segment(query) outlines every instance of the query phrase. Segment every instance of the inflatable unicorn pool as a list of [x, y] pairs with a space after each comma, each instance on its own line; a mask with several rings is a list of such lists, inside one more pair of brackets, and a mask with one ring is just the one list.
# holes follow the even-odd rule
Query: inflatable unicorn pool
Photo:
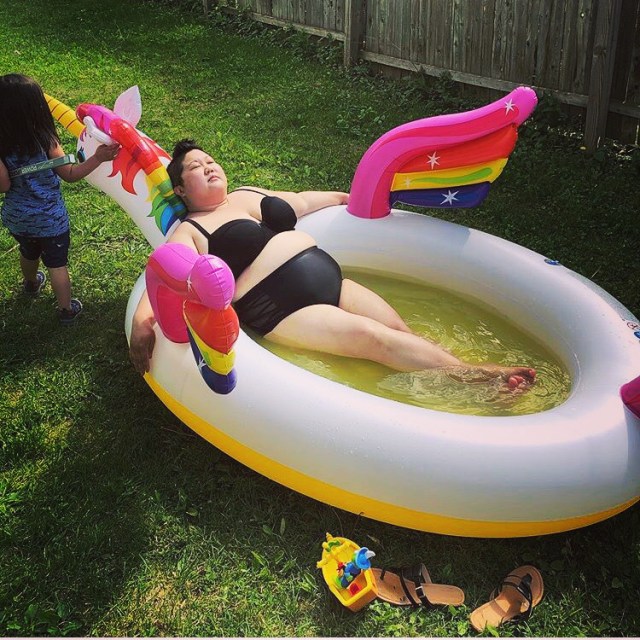
[[[481, 202], [505, 165], [516, 142], [517, 128], [536, 107], [535, 92], [521, 87], [495, 103], [471, 112], [421, 119], [388, 132], [365, 153], [355, 173], [349, 204], [306, 216], [297, 223], [346, 268], [369, 270], [419, 281], [487, 302], [554, 352], [571, 374], [572, 388], [567, 400], [553, 409], [530, 415], [499, 417], [459, 415], [412, 406], [364, 393], [305, 371], [267, 351], [231, 322], [218, 323], [231, 328], [223, 341], [205, 326], [221, 313], [231, 314], [224, 265], [208, 258], [200, 289], [211, 287], [211, 295], [189, 299], [189, 289], [173, 288], [181, 303], [183, 328], [168, 338], [159, 325], [151, 370], [145, 377], [150, 387], [178, 418], [221, 450], [262, 474], [308, 496], [367, 517], [420, 530], [461, 536], [508, 537], [554, 533], [589, 525], [619, 513], [640, 499], [640, 321], [597, 285], [541, 255], [491, 235], [422, 215], [391, 209], [396, 201], [432, 207], [473, 206]], [[130, 214], [153, 248], [162, 246], [184, 211], [166, 176], [167, 154], [136, 128], [141, 112], [138, 92], [131, 89], [118, 99], [113, 111], [94, 105], [81, 105], [77, 114], [50, 98], [51, 113], [78, 138], [78, 154], [90, 155], [98, 143], [114, 139], [123, 146], [112, 167], [100, 167], [88, 180], [111, 196]], [[124, 325], [129, 336], [132, 315], [146, 287], [144, 273], [133, 287]], [[284, 405], [268, 381], [274, 380], [298, 402]], [[186, 279], [203, 266], [188, 264]]]

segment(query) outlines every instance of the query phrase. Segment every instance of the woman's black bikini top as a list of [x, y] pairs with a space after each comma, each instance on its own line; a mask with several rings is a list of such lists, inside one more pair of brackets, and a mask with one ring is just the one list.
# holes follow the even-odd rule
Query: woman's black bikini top
[[[278, 233], [294, 229], [297, 219], [296, 215], [291, 205], [281, 198], [274, 196], [264, 196], [260, 203], [262, 222], [246, 219], [232, 220], [222, 225], [212, 233], [207, 232], [199, 223], [188, 218], [184, 220], [197, 228], [208, 240], [208, 252], [219, 257], [227, 263], [236, 279], [253, 262], [272, 238]], [[263, 194], [252, 189], [237, 189], [236, 191], [243, 190]]]

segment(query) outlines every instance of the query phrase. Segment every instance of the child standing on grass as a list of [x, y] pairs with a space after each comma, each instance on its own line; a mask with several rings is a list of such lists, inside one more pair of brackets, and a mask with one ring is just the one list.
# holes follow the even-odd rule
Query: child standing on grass
[[61, 194], [60, 178], [68, 182], [75, 182], [85, 177], [102, 163], [113, 159], [118, 151], [119, 145], [102, 145], [97, 148], [95, 154], [79, 165], [68, 165], [13, 177], [9, 175], [19, 168], [64, 155], [42, 88], [31, 78], [18, 74], [0, 75], [0, 193], [6, 193], [1, 212], [2, 221], [19, 245], [21, 270], [23, 275], [23, 290], [27, 295], [37, 296], [46, 281], [45, 273], [39, 269], [40, 257], [47, 268], [57, 302], [60, 322], [65, 325], [72, 324], [83, 309], [81, 302], [71, 296], [71, 285], [67, 266], [70, 241], [69, 216]]

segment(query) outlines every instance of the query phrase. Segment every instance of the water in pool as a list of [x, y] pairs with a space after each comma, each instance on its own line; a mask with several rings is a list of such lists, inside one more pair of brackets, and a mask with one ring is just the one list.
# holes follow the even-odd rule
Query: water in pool
[[396, 372], [376, 363], [303, 350], [294, 350], [259, 339], [260, 344], [282, 358], [313, 373], [378, 396], [431, 409], [455, 413], [479, 415], [519, 415], [540, 412], [557, 406], [567, 398], [570, 391], [570, 376], [559, 360], [542, 345], [488, 307], [446, 291], [416, 283], [367, 272], [346, 270], [344, 275], [366, 286], [381, 295], [397, 310], [414, 332], [440, 344], [461, 359], [473, 363], [491, 362], [506, 365], [524, 365], [536, 368], [537, 382], [524, 393], [509, 392], [497, 381], [464, 384], [439, 371]]

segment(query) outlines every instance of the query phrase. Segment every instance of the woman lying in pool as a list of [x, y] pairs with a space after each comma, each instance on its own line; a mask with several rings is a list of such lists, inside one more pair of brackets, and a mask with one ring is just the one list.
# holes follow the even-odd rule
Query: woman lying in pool
[[[319, 247], [308, 233], [294, 229], [298, 218], [328, 206], [347, 204], [349, 195], [341, 192], [277, 192], [245, 186], [228, 194], [226, 176], [221, 166], [192, 140], [182, 140], [176, 145], [168, 171], [176, 194], [182, 198], [189, 213], [168, 241], [186, 245], [199, 253], [216, 255], [228, 264], [237, 282], [233, 304], [241, 324], [272, 341], [288, 346], [371, 360], [400, 371], [444, 369], [454, 377], [475, 381], [501, 378], [510, 389], [521, 389], [535, 382], [535, 370], [524, 366], [508, 367], [493, 364], [476, 365], [464, 362], [437, 345], [413, 333], [392, 307], [370, 289], [343, 277], [338, 263]], [[145, 294], [134, 315], [130, 343], [131, 359], [140, 374], [148, 371], [155, 338], [153, 311]]]

